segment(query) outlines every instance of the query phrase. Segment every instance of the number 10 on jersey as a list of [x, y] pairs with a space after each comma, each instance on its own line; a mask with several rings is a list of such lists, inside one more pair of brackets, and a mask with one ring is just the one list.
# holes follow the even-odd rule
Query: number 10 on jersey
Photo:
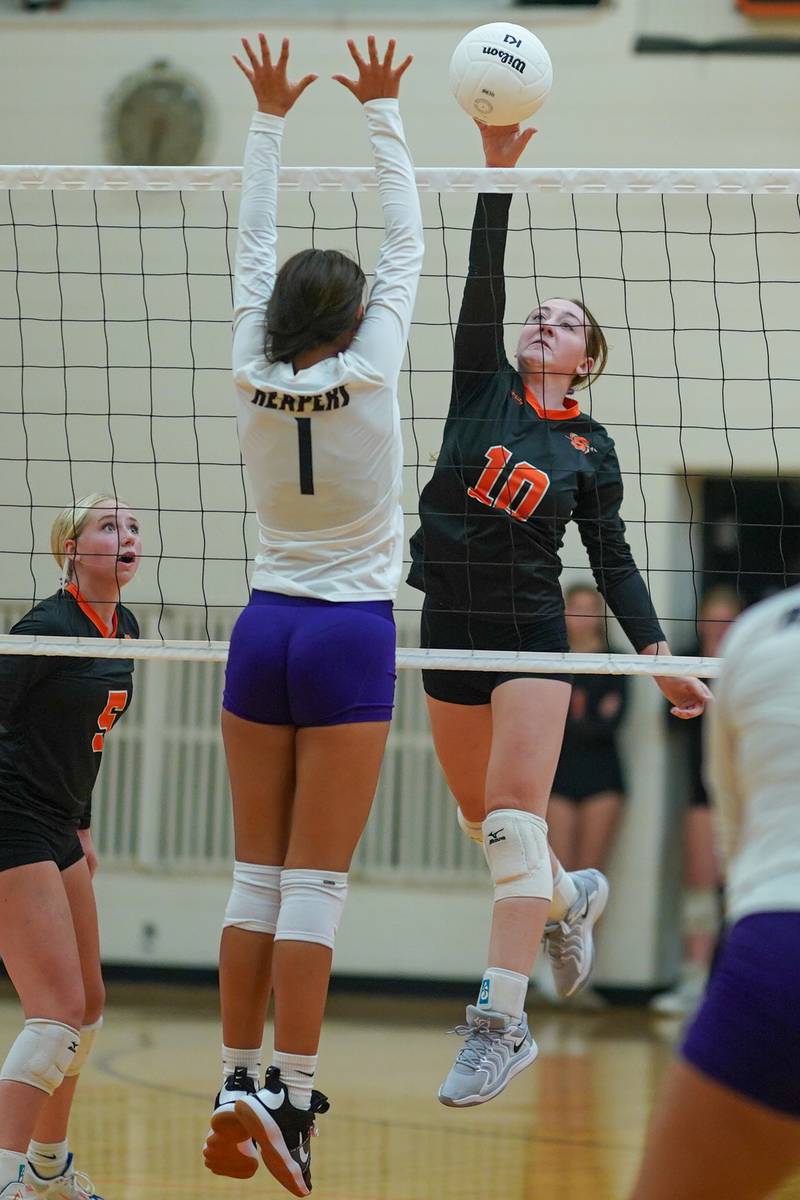
[[550, 479], [545, 472], [524, 461], [517, 464], [506, 475], [506, 469], [512, 457], [511, 451], [502, 446], [493, 446], [485, 452], [487, 463], [474, 488], [468, 488], [468, 495], [488, 506], [508, 512], [515, 519], [523, 521], [529, 518], [538, 506], [549, 487]]

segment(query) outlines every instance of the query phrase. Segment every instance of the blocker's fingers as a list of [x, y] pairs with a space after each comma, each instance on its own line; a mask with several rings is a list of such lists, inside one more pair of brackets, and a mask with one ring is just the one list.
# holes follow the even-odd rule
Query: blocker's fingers
[[379, 64], [379, 60], [377, 52], [376, 40], [374, 35], [368, 35], [367, 44], [370, 65], [376, 68]]
[[360, 70], [366, 65], [353, 39], [348, 39], [346, 43], [352, 58]]
[[233, 60], [251, 84], [253, 80], [253, 73], [236, 55], [232, 55]]
[[408, 55], [396, 70], [395, 74], [398, 78], [402, 76], [411, 64], [413, 61], [413, 55]]
[[278, 61], [276, 65], [277, 69], [285, 71], [286, 66], [288, 62], [289, 52], [289, 47], [290, 43], [288, 38], [282, 38], [281, 49]]
[[259, 35], [259, 41], [262, 57], [262, 66], [270, 67], [272, 64], [271, 53], [266, 36], [262, 32]]
[[245, 52], [249, 60], [253, 70], [257, 70], [260, 64], [249, 42], [246, 38], [242, 38], [241, 41]]
[[396, 46], [396, 40], [392, 37], [388, 43], [383, 62], [384, 68], [391, 69], [394, 53]]
[[348, 78], [342, 75], [333, 75], [332, 79], [338, 82], [349, 90], [354, 94], [356, 93], [356, 85]]
[[310, 84], [317, 80], [318, 76], [315, 74], [309, 74], [302, 79], [296, 86], [298, 98], [303, 93]]

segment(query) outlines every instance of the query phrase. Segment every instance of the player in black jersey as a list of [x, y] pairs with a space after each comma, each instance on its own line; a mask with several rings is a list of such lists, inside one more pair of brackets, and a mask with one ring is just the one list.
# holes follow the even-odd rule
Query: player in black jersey
[[[108, 732], [132, 702], [132, 660], [0, 654], [0, 956], [20, 998], [26, 1021], [0, 1070], [0, 1198], [7, 1200], [36, 1196], [90, 1200], [95, 1196], [88, 1178], [75, 1170], [67, 1142], [67, 1124], [78, 1077], [101, 1024], [104, 996], [92, 875], [97, 863], [90, 831], [92, 794]], [[96, 638], [136, 638], [140, 632], [134, 615], [120, 603], [120, 590], [136, 575], [142, 547], [137, 518], [120, 500], [94, 493], [65, 508], [52, 526], [51, 547], [64, 575], [61, 590], [34, 606], [10, 631], [21, 635]]]
[[[648, 654], [669, 653], [646, 588], [626, 544], [621, 516], [622, 479], [612, 439], [597, 421], [581, 412], [572, 391], [599, 377], [608, 353], [603, 333], [582, 302], [550, 298], [530, 312], [519, 338], [515, 370], [504, 350], [504, 259], [510, 195], [479, 195], [470, 245], [469, 267], [455, 341], [451, 402], [436, 468], [420, 499], [421, 527], [412, 539], [410, 583], [425, 592], [421, 637], [423, 647], [566, 651], [559, 553], [568, 520], [576, 520], [599, 588], [636, 649]], [[607, 883], [598, 871], [569, 875], [549, 859], [545, 815], [571, 693], [567, 677], [430, 671], [423, 674], [437, 754], [459, 806], [461, 825], [483, 846], [495, 886], [489, 962], [476, 1005], [467, 1008], [466, 1043], [438, 1096], [445, 1105], [467, 1106], [488, 1100], [537, 1055], [523, 1010], [527, 983], [546, 921], [549, 953], [559, 995], [573, 994], [586, 982], [592, 961], [591, 927], [606, 905]], [[514, 167], [533, 130], [480, 126], [488, 167]], [[710, 694], [701, 682], [690, 679], [658, 680], [678, 716], [698, 716]]]

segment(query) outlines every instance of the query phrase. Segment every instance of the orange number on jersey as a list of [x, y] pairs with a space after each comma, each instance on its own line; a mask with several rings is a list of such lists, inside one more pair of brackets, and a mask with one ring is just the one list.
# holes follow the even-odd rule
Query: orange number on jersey
[[550, 479], [546, 473], [524, 461], [514, 466], [495, 496], [491, 494], [496, 488], [499, 480], [512, 455], [504, 446], [492, 446], [486, 453], [487, 464], [474, 487], [467, 490], [469, 496], [490, 507], [499, 508], [518, 520], [524, 521], [535, 511], [549, 487]]
[[124, 711], [128, 698], [128, 690], [111, 690], [108, 694], [107, 702], [97, 721], [99, 727], [102, 732], [95, 733], [92, 742], [93, 751], [99, 753], [103, 751], [105, 734], [110, 730], [120, 712]]

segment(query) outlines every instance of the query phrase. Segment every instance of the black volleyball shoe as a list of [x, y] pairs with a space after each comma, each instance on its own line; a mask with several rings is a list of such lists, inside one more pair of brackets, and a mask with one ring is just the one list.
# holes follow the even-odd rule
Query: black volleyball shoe
[[264, 1087], [253, 1094], [244, 1096], [236, 1100], [235, 1113], [240, 1123], [259, 1148], [264, 1164], [277, 1181], [295, 1196], [304, 1197], [311, 1193], [311, 1137], [316, 1135], [315, 1116], [328, 1111], [330, 1106], [327, 1097], [313, 1089], [310, 1110], [297, 1109], [291, 1103], [277, 1067], [270, 1067], [267, 1072]]

